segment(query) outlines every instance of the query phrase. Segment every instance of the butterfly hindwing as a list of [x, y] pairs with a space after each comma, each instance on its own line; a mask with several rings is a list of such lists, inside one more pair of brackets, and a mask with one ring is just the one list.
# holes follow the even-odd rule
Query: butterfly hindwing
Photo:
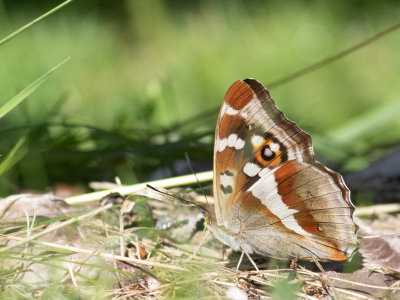
[[214, 185], [216, 225], [226, 231], [228, 236], [232, 235], [239, 245], [247, 251], [278, 257], [318, 258], [322, 260], [345, 260], [356, 244], [354, 223], [352, 219], [353, 207], [349, 198], [349, 192], [339, 174], [316, 162], [315, 163], [310, 136], [299, 128], [295, 123], [287, 119], [277, 108], [268, 91], [257, 80], [247, 79], [235, 82], [227, 92], [219, 115], [216, 129], [214, 159]]

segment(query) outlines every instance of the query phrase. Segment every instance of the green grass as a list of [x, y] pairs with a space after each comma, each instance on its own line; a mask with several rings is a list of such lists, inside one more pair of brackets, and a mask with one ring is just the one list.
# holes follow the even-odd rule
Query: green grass
[[[173, 168], [175, 160], [183, 159], [186, 150], [193, 160], [211, 163], [212, 134], [217, 112], [183, 125], [179, 123], [205, 110], [219, 107], [226, 90], [234, 81], [248, 77], [256, 78], [266, 85], [295, 71], [341, 51], [396, 23], [399, 6], [395, 1], [378, 5], [373, 2], [363, 2], [358, 8], [347, 3], [297, 2], [286, 4], [276, 1], [266, 3], [255, 1], [248, 4], [237, 2], [206, 2], [184, 6], [161, 1], [128, 1], [121, 4], [126, 13], [115, 19], [103, 14], [95, 8], [84, 10], [75, 2], [0, 47], [0, 94], [2, 99], [9, 99], [24, 87], [65, 57], [72, 56], [70, 62], [24, 103], [0, 121], [0, 154], [8, 153], [26, 131], [33, 131], [33, 138], [28, 145], [28, 156], [0, 180], [1, 194], [5, 195], [22, 187], [42, 190], [59, 182], [87, 185], [89, 180], [111, 180], [117, 175], [127, 184], [147, 179], [148, 175], [160, 167]], [[400, 38], [397, 31], [336, 62], [288, 83], [270, 90], [280, 109], [314, 137], [318, 157], [333, 160], [345, 170], [360, 168], [385, 151], [378, 145], [397, 144], [400, 124], [395, 118], [377, 127], [370, 135], [363, 129], [368, 117], [398, 102], [397, 86]], [[9, 13], [6, 8], [0, 21], [0, 33], [3, 37], [40, 14], [34, 10], [30, 13], [12, 8]], [[362, 134], [341, 144], [335, 140], [326, 142], [326, 135], [343, 128]], [[354, 119], [364, 120], [355, 125]]]

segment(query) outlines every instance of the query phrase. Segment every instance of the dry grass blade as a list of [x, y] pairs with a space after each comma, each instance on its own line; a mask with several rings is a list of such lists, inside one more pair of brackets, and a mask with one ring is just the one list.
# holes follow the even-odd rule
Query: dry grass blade
[[[160, 180], [141, 183], [129, 186], [124, 186], [109, 190], [91, 193], [71, 197], [64, 199], [68, 204], [73, 205], [96, 201], [112, 193], [118, 193], [122, 195], [128, 195], [139, 191], [143, 189], [148, 185], [155, 187], [168, 188], [170, 187], [183, 186], [190, 184], [197, 183], [195, 175], [183, 175], [185, 176], [174, 177]], [[209, 171], [207, 172], [203, 172], [196, 175], [200, 182], [211, 181], [213, 177], [213, 172]]]
[[0, 253], [9, 251], [10, 250], [14, 248], [36, 239], [40, 237], [56, 230], [84, 219], [89, 218], [98, 214], [99, 213], [108, 209], [113, 205], [109, 204], [108, 205], [98, 208], [93, 211], [78, 217], [74, 217], [66, 221], [60, 223], [50, 228], [47, 228], [34, 235], [32, 235], [29, 237], [21, 240], [13, 244], [0, 249]]
[[[185, 269], [171, 264], [165, 264], [152, 261], [137, 259], [108, 253], [104, 253], [99, 251], [93, 251], [75, 247], [46, 242], [41, 242], [32, 240], [31, 242], [36, 244], [55, 249], [63, 250], [68, 251], [74, 253], [78, 253], [99, 256], [107, 259], [123, 261], [140, 265], [144, 265], [149, 266], [158, 267], [171, 270], [179, 271], [183, 271]], [[17, 237], [2, 235], [6, 238], [10, 240], [15, 240], [21, 243], [25, 243], [26, 239], [21, 238]], [[81, 264], [78, 261], [77, 264]]]

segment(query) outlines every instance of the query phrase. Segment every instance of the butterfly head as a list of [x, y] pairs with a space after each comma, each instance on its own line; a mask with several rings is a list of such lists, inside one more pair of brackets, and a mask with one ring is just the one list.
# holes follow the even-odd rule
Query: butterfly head
[[207, 225], [211, 225], [215, 223], [215, 214], [214, 207], [210, 205], [207, 205], [207, 207], [203, 206], [200, 206], [201, 209], [206, 223]]

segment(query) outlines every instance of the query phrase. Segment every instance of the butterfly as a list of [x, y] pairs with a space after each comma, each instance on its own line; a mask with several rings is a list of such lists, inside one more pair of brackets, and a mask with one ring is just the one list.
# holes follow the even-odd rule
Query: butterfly
[[209, 228], [216, 238], [236, 251], [241, 251], [247, 255], [254, 253], [279, 259], [294, 258], [306, 260], [333, 261], [343, 261], [350, 257], [357, 245], [356, 228], [353, 218], [354, 207], [350, 199], [350, 192], [339, 173], [332, 170], [315, 160], [310, 136], [291, 121], [278, 109], [269, 92], [261, 83], [253, 79], [246, 79], [234, 83], [227, 91], [219, 114], [215, 132], [214, 161], [214, 177], [213, 190], [215, 202], [214, 210], [205, 212]]

